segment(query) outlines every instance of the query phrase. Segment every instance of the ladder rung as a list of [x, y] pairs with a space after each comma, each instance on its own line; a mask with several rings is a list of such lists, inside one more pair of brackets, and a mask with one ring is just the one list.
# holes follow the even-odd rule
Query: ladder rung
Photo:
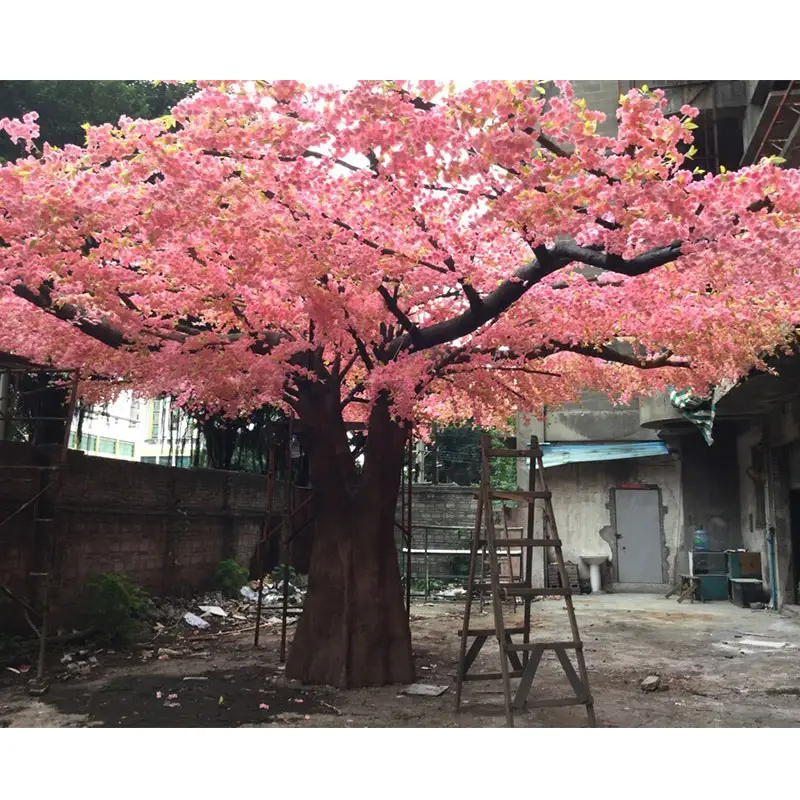
[[[562, 547], [560, 539], [522, 538], [501, 538], [495, 539], [495, 548], [506, 547]], [[479, 540], [481, 545], [485, 545], [489, 543], [487, 538], [483, 538]]]
[[552, 495], [551, 491], [510, 491], [489, 490], [489, 495], [491, 500], [514, 500], [530, 502], [536, 499], [551, 499]]
[[[490, 680], [497, 680], [502, 679], [503, 676], [501, 672], [495, 672], [491, 673], [478, 673], [465, 675], [463, 679], [465, 681]], [[509, 678], [518, 678], [523, 676], [523, 670], [514, 670], [509, 672]]]
[[[569, 588], [559, 587], [530, 587], [523, 584], [513, 583], [500, 583], [499, 587], [506, 595], [511, 596], [515, 595], [520, 597], [531, 596], [565, 596], [573, 594]], [[476, 583], [474, 588], [479, 591], [492, 591], [492, 583]]]
[[522, 458], [537, 457], [543, 453], [540, 449], [520, 449], [498, 448], [493, 448], [488, 450], [487, 456], [492, 457], [511, 457]]
[[517, 652], [526, 651], [531, 651], [536, 648], [540, 648], [544, 650], [571, 649], [579, 650], [583, 648], [583, 642], [567, 641], [562, 642], [536, 642], [504, 644], [503, 650], [508, 651], [513, 651]]
[[[467, 633], [468, 636], [496, 636], [496, 628], [479, 628], [477, 629], [469, 629]], [[514, 635], [517, 634], [523, 634], [527, 630], [523, 627], [509, 627], [505, 629], [505, 633]], [[459, 631], [457, 636], [461, 637], [464, 631]]]
[[581, 697], [554, 698], [542, 699], [538, 699], [528, 700], [526, 704], [526, 708], [544, 708], [564, 706], [568, 706], [583, 705], [592, 702], [591, 696], [587, 696]]

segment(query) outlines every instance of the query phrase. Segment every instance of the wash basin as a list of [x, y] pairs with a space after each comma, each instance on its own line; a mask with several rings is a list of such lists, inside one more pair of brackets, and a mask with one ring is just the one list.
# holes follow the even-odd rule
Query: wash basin
[[601, 556], [580, 556], [581, 560], [589, 567], [589, 574], [592, 593], [602, 593], [601, 582], [600, 565], [604, 564], [608, 560], [608, 556], [603, 555]]

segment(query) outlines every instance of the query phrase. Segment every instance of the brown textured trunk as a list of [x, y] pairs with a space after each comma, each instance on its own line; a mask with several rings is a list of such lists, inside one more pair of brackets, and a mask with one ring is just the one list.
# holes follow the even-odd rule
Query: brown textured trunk
[[356, 475], [339, 407], [339, 393], [337, 387], [308, 387], [301, 397], [300, 412], [308, 454], [316, 507], [317, 523], [304, 610], [296, 630], [287, 665], [286, 676], [307, 683], [349, 688], [413, 682], [414, 672], [410, 633], [404, 605], [394, 534], [394, 522], [404, 451], [405, 432], [402, 426], [391, 420], [385, 400], [377, 404], [370, 420], [364, 470]]

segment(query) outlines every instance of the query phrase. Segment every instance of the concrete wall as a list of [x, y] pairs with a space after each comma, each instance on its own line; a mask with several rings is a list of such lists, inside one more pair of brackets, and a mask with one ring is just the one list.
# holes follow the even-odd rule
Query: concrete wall
[[734, 429], [719, 420], [714, 427], [714, 444], [709, 447], [698, 432], [693, 431], [688, 435], [680, 437], [680, 455], [683, 466], [684, 544], [691, 550], [694, 530], [698, 526], [703, 526], [709, 535], [711, 549], [720, 551], [742, 547], [740, 496], [740, 484], [737, 468], [737, 447]]
[[[767, 536], [769, 527], [775, 528], [775, 552], [777, 568], [777, 598], [779, 607], [796, 602], [794, 587], [800, 577], [795, 570], [792, 537], [792, 527], [800, 522], [791, 518], [790, 499], [789, 492], [800, 488], [800, 458], [800, 438], [798, 427], [797, 400], [782, 406], [770, 415], [755, 418], [748, 424], [743, 424], [735, 438], [738, 460], [737, 472], [739, 487], [742, 546], [749, 550], [761, 553], [762, 569], [765, 591], [770, 591], [773, 580]], [[766, 486], [753, 480], [753, 449], [759, 445], [764, 449], [763, 462], [766, 466]], [[757, 496], [762, 493], [765, 518], [759, 519]]]
[[657, 439], [657, 431], [641, 427], [638, 400], [628, 405], [615, 405], [604, 395], [599, 392], [583, 392], [581, 402], [546, 411], [542, 429], [542, 441], [553, 442], [596, 441], [644, 441]]
[[[611, 563], [604, 578], [604, 588], [615, 581], [616, 538], [613, 523], [612, 490], [626, 484], [639, 484], [657, 487], [661, 490], [664, 566], [665, 582], [671, 582], [675, 573], [675, 562], [682, 544], [682, 518], [680, 480], [681, 464], [675, 455], [650, 458], [581, 463], [552, 467], [545, 470], [546, 479], [553, 496], [553, 506], [565, 559], [577, 564], [583, 577], [589, 577], [580, 556], [607, 555]], [[521, 487], [527, 487], [529, 473], [524, 461], [518, 461], [518, 482]], [[535, 582], [543, 582], [543, 560], [534, 561]], [[525, 515], [520, 511], [515, 518], [517, 524], [525, 524]], [[535, 523], [537, 533], [541, 530], [541, 515], [537, 513]]]

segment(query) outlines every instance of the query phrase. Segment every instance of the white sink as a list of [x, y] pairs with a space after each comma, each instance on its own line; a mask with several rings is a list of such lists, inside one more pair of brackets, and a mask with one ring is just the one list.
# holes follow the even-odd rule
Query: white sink
[[601, 556], [580, 556], [581, 559], [589, 568], [590, 581], [592, 593], [602, 593], [601, 582], [600, 566], [608, 561], [608, 556], [603, 555]]

